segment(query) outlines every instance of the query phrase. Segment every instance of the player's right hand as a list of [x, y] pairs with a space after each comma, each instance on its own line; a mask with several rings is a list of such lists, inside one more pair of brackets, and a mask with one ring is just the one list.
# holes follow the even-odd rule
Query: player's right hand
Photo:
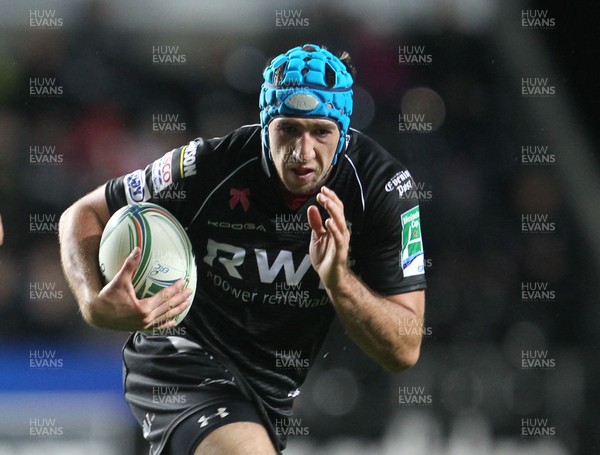
[[132, 280], [141, 260], [140, 248], [136, 247], [127, 258], [119, 271], [111, 281], [105, 285], [95, 298], [88, 303], [92, 322], [96, 326], [111, 329], [129, 331], [154, 329], [161, 330], [174, 327], [176, 323], [173, 319], [185, 310], [192, 303], [189, 299], [192, 293], [191, 289], [185, 287], [185, 279], [180, 280], [151, 297], [139, 300], [136, 296]]

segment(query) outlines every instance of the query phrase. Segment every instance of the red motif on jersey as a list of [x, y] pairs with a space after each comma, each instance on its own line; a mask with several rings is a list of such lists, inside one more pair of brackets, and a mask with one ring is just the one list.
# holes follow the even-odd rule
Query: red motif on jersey
[[249, 188], [241, 189], [231, 188], [230, 191], [231, 198], [229, 202], [230, 209], [234, 209], [239, 202], [242, 206], [243, 210], [246, 212], [250, 206], [250, 202], [248, 198], [250, 193]]

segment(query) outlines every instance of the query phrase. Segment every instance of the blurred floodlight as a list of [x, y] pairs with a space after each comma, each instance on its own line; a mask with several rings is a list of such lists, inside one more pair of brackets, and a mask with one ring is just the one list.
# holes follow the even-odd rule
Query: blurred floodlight
[[431, 125], [431, 130], [435, 131], [441, 127], [444, 122], [446, 113], [446, 109], [444, 101], [438, 93], [432, 89], [427, 87], [419, 87], [408, 90], [403, 97], [401, 103], [401, 110], [403, 115], [413, 118], [417, 118], [424, 122]]
[[267, 62], [267, 57], [260, 51], [253, 47], [242, 47], [237, 49], [227, 58], [224, 71], [226, 80], [235, 88], [246, 93], [258, 93], [262, 81], [262, 73]]
[[375, 115], [376, 108], [375, 107], [375, 103], [370, 93], [361, 87], [354, 85], [353, 90], [354, 106], [351, 123], [352, 127], [358, 129], [365, 129], [371, 124]]
[[312, 392], [314, 402], [321, 412], [327, 415], [340, 416], [351, 412], [357, 403], [359, 392], [358, 384], [355, 376], [350, 370], [339, 368], [323, 371], [316, 380]]

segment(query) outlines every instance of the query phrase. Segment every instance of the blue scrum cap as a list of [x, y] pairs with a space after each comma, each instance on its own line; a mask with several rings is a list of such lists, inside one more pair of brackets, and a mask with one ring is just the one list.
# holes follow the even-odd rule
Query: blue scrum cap
[[[353, 79], [345, 64], [337, 57], [327, 50], [315, 45], [308, 44], [303, 46], [296, 47], [274, 58], [263, 72], [264, 82], [261, 88], [259, 103], [263, 142], [263, 150], [269, 151], [268, 134], [268, 126], [272, 119], [279, 116], [309, 117], [326, 118], [335, 121], [340, 132], [340, 140], [333, 163], [334, 165], [345, 146], [353, 106], [352, 89]], [[275, 73], [282, 75], [275, 81]]]

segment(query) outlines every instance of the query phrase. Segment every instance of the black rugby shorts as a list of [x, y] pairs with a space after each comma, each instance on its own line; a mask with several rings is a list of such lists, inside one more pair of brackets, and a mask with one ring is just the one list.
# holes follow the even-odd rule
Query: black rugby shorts
[[244, 421], [257, 422], [265, 427], [275, 447], [282, 451], [285, 446], [285, 439], [275, 431], [273, 420], [261, 405], [260, 400], [228, 362], [209, 352], [198, 344], [183, 337], [149, 336], [136, 331], [128, 340], [123, 349], [125, 397], [136, 419], [142, 428], [144, 437], [150, 444], [150, 455], [189, 455], [211, 431], [229, 423]]

